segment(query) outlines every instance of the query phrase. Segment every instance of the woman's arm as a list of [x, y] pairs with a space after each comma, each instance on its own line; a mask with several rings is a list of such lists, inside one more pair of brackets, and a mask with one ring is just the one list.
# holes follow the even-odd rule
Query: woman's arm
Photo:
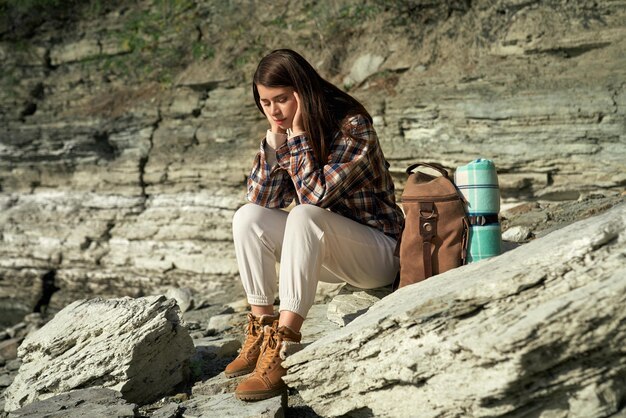
[[305, 133], [289, 138], [287, 144], [277, 149], [278, 164], [287, 172], [294, 182], [297, 195], [301, 203], [306, 203], [324, 207], [330, 207], [343, 197], [347, 196], [371, 180], [373, 174], [369, 167], [368, 152], [372, 146], [377, 146], [378, 140], [372, 125], [368, 119], [359, 115], [350, 119], [349, 124], [352, 137], [343, 135], [335, 139], [327, 162], [323, 165], [317, 164], [316, 157], [309, 143], [312, 139]]
[[269, 208], [278, 208], [287, 207], [291, 202], [295, 196], [293, 184], [291, 180], [288, 172], [283, 169], [275, 162], [276, 158], [271, 161], [268, 154], [270, 152], [275, 152], [265, 139], [261, 142], [261, 148], [255, 157], [252, 169], [247, 182], [247, 199], [251, 202]]

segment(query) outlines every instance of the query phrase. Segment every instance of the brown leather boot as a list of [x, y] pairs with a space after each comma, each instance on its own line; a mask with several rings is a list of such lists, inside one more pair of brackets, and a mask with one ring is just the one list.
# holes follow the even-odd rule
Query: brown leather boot
[[287, 347], [292, 344], [299, 344], [301, 340], [301, 334], [285, 326], [278, 327], [278, 320], [271, 327], [265, 325], [263, 346], [254, 372], [237, 386], [235, 393], [238, 399], [246, 401], [255, 401], [267, 399], [279, 395], [288, 389], [282, 378], [287, 373], [282, 365]]
[[263, 330], [265, 325], [271, 325], [274, 321], [278, 319], [278, 315], [264, 315], [257, 317], [251, 313], [248, 313], [248, 323], [246, 333], [246, 339], [238, 355], [225, 369], [224, 375], [229, 378], [239, 376], [250, 373], [254, 370], [259, 356], [262, 343], [264, 338], [264, 334]]

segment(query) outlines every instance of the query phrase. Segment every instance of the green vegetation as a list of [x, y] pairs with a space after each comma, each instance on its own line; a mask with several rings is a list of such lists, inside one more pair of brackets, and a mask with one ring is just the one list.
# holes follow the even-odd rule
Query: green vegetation
[[338, 15], [338, 20], [346, 20], [350, 23], [356, 23], [373, 18], [377, 14], [383, 10], [379, 4], [370, 4], [366, 2], [358, 4], [345, 5], [340, 8]]
[[204, 59], [205, 58], [210, 59], [214, 57], [215, 51], [213, 47], [204, 42], [196, 40], [192, 44], [192, 53], [194, 60]]
[[[17, 51], [31, 49], [33, 36], [42, 23], [47, 22], [61, 34], [77, 34], [71, 29], [75, 23], [92, 21], [101, 28], [99, 33], [89, 33], [86, 42], [98, 43], [102, 53], [83, 58], [80, 64], [88, 72], [101, 73], [104, 78], [113, 79], [158, 81], [165, 87], [171, 83], [175, 75], [194, 61], [220, 60], [218, 66], [228, 72], [232, 82], [249, 77], [259, 59], [269, 50], [280, 47], [294, 48], [312, 55], [325, 50], [327, 71], [332, 75], [341, 70], [337, 66], [346, 52], [342, 47], [347, 41], [373, 25], [411, 37], [432, 21], [468, 7], [469, 0], [452, 0], [448, 2], [434, 2], [430, 0], [361, 0], [329, 1], [303, 0], [289, 8], [277, 9], [278, 13], [269, 13], [256, 2], [207, 0], [156, 0], [137, 2], [121, 0], [0, 0], [0, 28], [6, 28], [0, 36], [6, 47]], [[97, 23], [106, 17], [106, 25]], [[63, 42], [81, 41], [63, 38]]]
[[[214, 48], [199, 38], [196, 26], [193, 21], [195, 2], [191, 0], [153, 0], [152, 5], [146, 8], [137, 7], [128, 9], [126, 13], [119, 17], [119, 24], [105, 29], [97, 36], [97, 40], [108, 46], [101, 55], [90, 57], [80, 65], [86, 69], [91, 68], [95, 71], [103, 71], [105, 76], [148, 79], [155, 80], [165, 84], [171, 83], [174, 73], [192, 60], [211, 59], [215, 54]], [[57, 22], [57, 25], [67, 27], [73, 22], [80, 20], [97, 20], [105, 14], [116, 10], [121, 1], [85, 0], [0, 0], [0, 19], [4, 20], [9, 31], [3, 35], [9, 48], [14, 51], [26, 51], [31, 45], [30, 37], [33, 30], [46, 21]]]
[[195, 28], [189, 21], [190, 15], [185, 13], [193, 8], [195, 4], [190, 0], [153, 0], [153, 7], [144, 10], [138, 9], [132, 9], [129, 14], [124, 17], [120, 27], [103, 34], [103, 38], [113, 38], [124, 55], [102, 55], [102, 69], [125, 77], [154, 79], [166, 85], [171, 83], [174, 73], [180, 69], [185, 63], [193, 59], [211, 58], [214, 54], [213, 48], [200, 41], [186, 42], [178, 40], [188, 39], [194, 36]]

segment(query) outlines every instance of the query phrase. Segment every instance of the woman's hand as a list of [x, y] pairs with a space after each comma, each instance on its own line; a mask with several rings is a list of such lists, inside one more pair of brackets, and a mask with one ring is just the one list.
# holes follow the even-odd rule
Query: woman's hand
[[294, 90], [293, 94], [296, 101], [296, 112], [295, 112], [291, 128], [293, 134], [299, 134], [304, 132], [302, 121], [302, 111], [301, 113], [302, 108], [300, 100], [298, 93]]
[[277, 124], [270, 114], [268, 112], [269, 107], [265, 107], [264, 110], [265, 115], [270, 125], [270, 128], [271, 132], [279, 134], [285, 134], [287, 130], [283, 127]]

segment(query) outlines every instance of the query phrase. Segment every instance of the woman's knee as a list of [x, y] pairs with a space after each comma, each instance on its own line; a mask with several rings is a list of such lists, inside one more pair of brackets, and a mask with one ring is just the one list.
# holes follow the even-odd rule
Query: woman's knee
[[296, 221], [310, 220], [311, 219], [316, 220], [318, 219], [328, 212], [327, 210], [314, 205], [308, 204], [300, 204], [295, 206], [290, 210], [289, 214], [288, 219], [295, 222]]
[[262, 212], [267, 209], [256, 204], [248, 203], [238, 209], [233, 216], [232, 224], [233, 234], [236, 237], [251, 232], [260, 222], [262, 218]]
[[313, 225], [314, 229], [323, 230], [324, 220], [329, 213], [327, 210], [314, 205], [306, 204], [300, 204], [293, 207], [289, 213], [287, 221], [287, 229], [291, 230], [298, 229], [298, 230], [305, 229], [310, 229]]

